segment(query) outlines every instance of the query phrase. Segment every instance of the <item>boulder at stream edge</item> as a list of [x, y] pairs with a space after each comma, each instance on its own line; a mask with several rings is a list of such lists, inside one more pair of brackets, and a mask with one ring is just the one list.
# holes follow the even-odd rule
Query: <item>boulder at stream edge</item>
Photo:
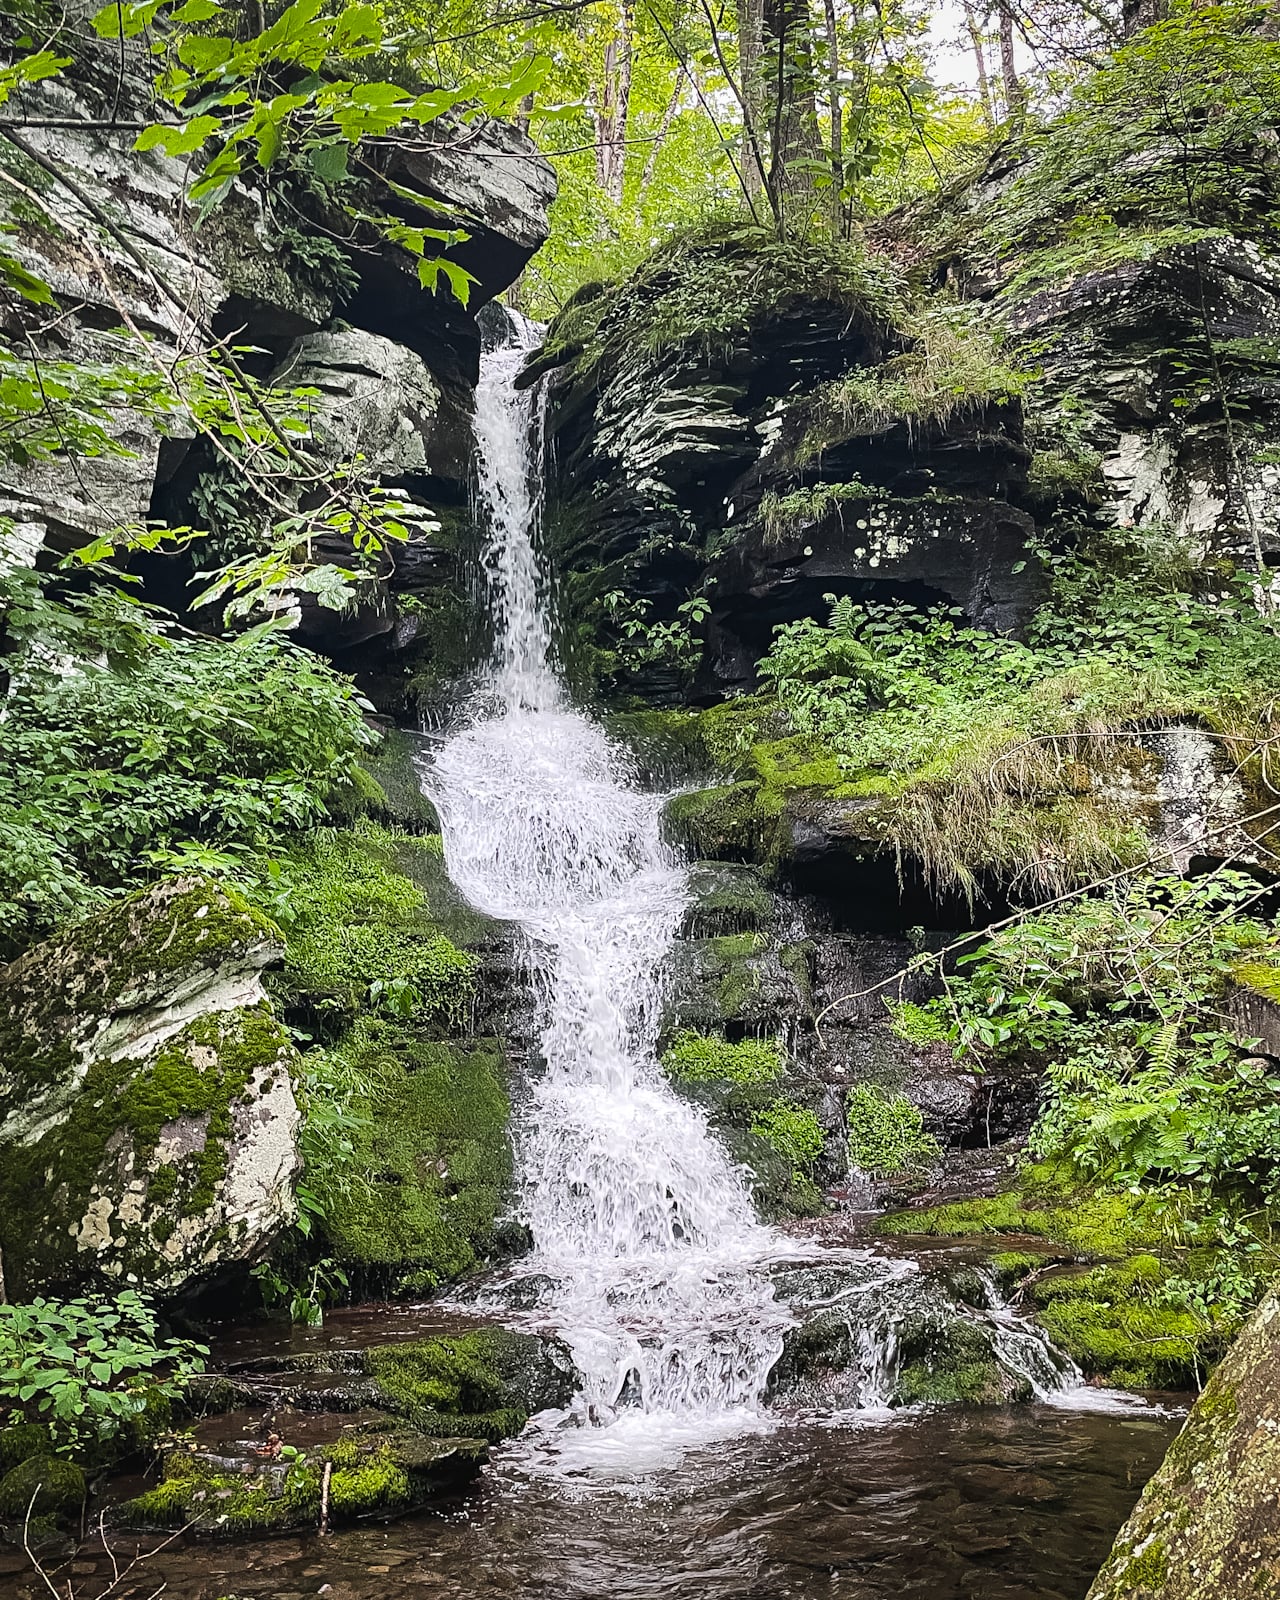
[[283, 953], [275, 928], [237, 896], [203, 878], [187, 877], [156, 884], [26, 953], [0, 974], [0, 1237], [7, 1291], [15, 1299], [137, 1282], [163, 1297], [260, 1255], [272, 1238], [295, 1218], [293, 1182], [299, 1168], [293, 1044], [266, 1001], [260, 971]]

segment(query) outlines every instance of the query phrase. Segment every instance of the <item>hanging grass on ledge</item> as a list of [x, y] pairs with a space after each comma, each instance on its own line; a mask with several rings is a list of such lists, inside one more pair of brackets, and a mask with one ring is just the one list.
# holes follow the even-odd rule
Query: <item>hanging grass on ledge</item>
[[984, 326], [970, 306], [939, 306], [902, 317], [901, 326], [909, 347], [877, 367], [852, 371], [819, 388], [810, 405], [808, 423], [794, 457], [799, 464], [821, 454], [825, 447], [857, 433], [875, 433], [903, 420], [912, 431], [926, 423], [946, 423], [956, 416], [1019, 399], [1036, 376], [1032, 370], [1014, 364], [989, 326]]
[[710, 358], [721, 354], [755, 327], [780, 318], [795, 304], [827, 300], [870, 325], [888, 331], [902, 310], [902, 282], [891, 261], [854, 243], [824, 239], [786, 240], [765, 229], [719, 220], [682, 236], [649, 257], [634, 273], [614, 284], [583, 285], [549, 329], [545, 354], [548, 362], [573, 359], [583, 366], [593, 365], [608, 352], [642, 352], [652, 355], [683, 348]]
[[765, 690], [700, 714], [701, 741], [722, 782], [675, 798], [671, 820], [698, 848], [770, 860], [785, 851], [792, 807], [847, 806], [859, 839], [915, 861], [935, 885], [977, 896], [984, 873], [1028, 897], [1046, 897], [1144, 861], [1159, 817], [1156, 789], [1161, 760], [1143, 741], [1169, 722], [1198, 726], [1237, 776], [1255, 837], [1265, 844], [1276, 823], [1268, 808], [1280, 795], [1266, 754], [1280, 726], [1280, 639], [1273, 620], [1257, 613], [1249, 583], [1218, 570], [1202, 570], [1150, 530], [1113, 535], [1068, 558], [1049, 558], [1053, 589], [1024, 643], [964, 626], [957, 612], [834, 601], [828, 623], [805, 619], [781, 626], [759, 669]]

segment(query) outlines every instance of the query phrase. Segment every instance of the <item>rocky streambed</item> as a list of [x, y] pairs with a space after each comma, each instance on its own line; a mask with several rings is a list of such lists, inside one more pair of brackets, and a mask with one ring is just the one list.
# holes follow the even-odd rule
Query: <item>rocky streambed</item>
[[[1082, 1384], [1071, 1363], [1003, 1301], [984, 1240], [893, 1240], [871, 1245], [848, 1214], [838, 1225], [795, 1227], [771, 1276], [793, 1319], [760, 1416], [732, 1440], [694, 1445], [659, 1472], [582, 1470], [559, 1461], [555, 1437], [570, 1429], [577, 1378], [568, 1349], [544, 1326], [546, 1284], [515, 1269], [481, 1278], [452, 1302], [339, 1307], [317, 1328], [258, 1321], [217, 1327], [206, 1373], [149, 1471], [100, 1479], [86, 1509], [87, 1540], [39, 1547], [47, 1578], [81, 1596], [166, 1593], [182, 1600], [282, 1600], [315, 1593], [364, 1600], [373, 1594], [670, 1597], [918, 1597], [922, 1600], [1079, 1600], [1182, 1420], [1181, 1396], [1119, 1397]], [[49, 1590], [18, 1549], [0, 1555], [0, 1595], [23, 1600]]]

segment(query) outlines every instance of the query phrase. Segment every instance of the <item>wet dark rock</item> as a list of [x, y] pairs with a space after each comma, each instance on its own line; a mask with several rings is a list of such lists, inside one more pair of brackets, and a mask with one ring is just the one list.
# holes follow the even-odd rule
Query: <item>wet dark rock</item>
[[838, 1267], [792, 1270], [777, 1275], [777, 1293], [797, 1315], [798, 1325], [785, 1335], [784, 1349], [770, 1377], [769, 1398], [774, 1405], [838, 1410], [876, 1405], [1001, 1405], [1030, 1399], [1034, 1391], [1029, 1372], [1034, 1371], [1038, 1381], [1052, 1383], [1059, 1368], [1047, 1347], [1028, 1330], [1013, 1329], [991, 1314], [996, 1305], [989, 1281], [979, 1275], [947, 1269], [890, 1275], [883, 1260], [872, 1259]]

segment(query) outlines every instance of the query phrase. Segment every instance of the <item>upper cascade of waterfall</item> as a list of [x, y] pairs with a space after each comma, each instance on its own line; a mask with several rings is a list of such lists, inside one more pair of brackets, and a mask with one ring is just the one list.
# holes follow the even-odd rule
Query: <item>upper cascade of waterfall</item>
[[551, 708], [560, 702], [559, 684], [552, 665], [550, 609], [538, 558], [542, 503], [544, 390], [541, 384], [518, 390], [515, 380], [540, 340], [541, 326], [508, 309], [503, 317], [503, 339], [484, 350], [476, 394], [473, 425], [476, 447], [476, 508], [485, 527], [483, 562], [495, 630], [496, 655], [492, 687], [506, 705]]

